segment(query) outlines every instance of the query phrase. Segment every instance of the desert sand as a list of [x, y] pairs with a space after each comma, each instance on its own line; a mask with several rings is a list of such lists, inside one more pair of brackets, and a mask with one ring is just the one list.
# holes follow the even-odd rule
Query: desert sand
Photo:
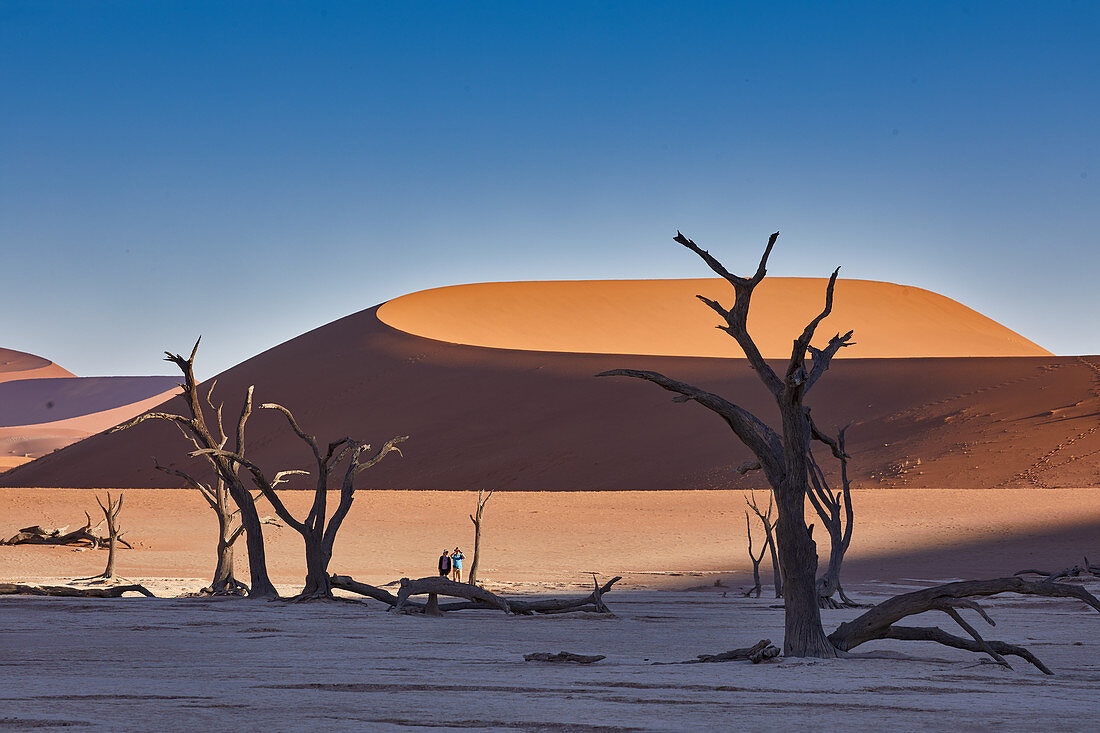
[[[378, 443], [396, 434], [411, 436], [402, 461], [385, 462], [363, 476], [365, 487], [405, 489], [621, 490], [760, 487], [759, 477], [733, 472], [749, 455], [720, 420], [700, 406], [673, 404], [666, 392], [637, 380], [598, 378], [593, 375], [615, 367], [651, 368], [734, 399], [766, 420], [776, 419], [775, 403], [742, 359], [570, 353], [490, 348], [449, 343], [402, 332], [380, 321], [374, 308], [338, 320], [273, 348], [217, 376], [217, 396], [234, 415], [248, 386], [255, 385], [257, 402], [277, 401], [292, 409], [305, 429], [326, 441], [347, 435]], [[851, 423], [852, 476], [856, 486], [890, 488], [1080, 487], [1100, 484], [1100, 357], [926, 357], [838, 360], [808, 400], [824, 430]], [[185, 443], [171, 425], [145, 423], [124, 434], [97, 435], [0, 476], [0, 486], [175, 487], [180, 482], [153, 469], [149, 456], [179, 461]], [[310, 456], [279, 416], [259, 410], [249, 424], [251, 455], [270, 470], [304, 467]], [[181, 399], [165, 404], [167, 410], [184, 411]]]
[[[8, 455], [0, 455], [0, 467], [7, 461], [10, 466], [20, 465], [110, 428], [134, 416], [153, 409], [181, 391], [176, 387], [134, 402], [128, 402], [117, 407], [92, 412], [58, 420], [22, 425], [0, 425], [0, 449]], [[142, 392], [134, 392], [129, 396], [135, 396]]]
[[[613, 306], [587, 321], [564, 305], [554, 283], [522, 291], [524, 307], [494, 320], [481, 311], [492, 288], [430, 290], [346, 317], [264, 352], [218, 376], [218, 394], [233, 415], [248, 384], [257, 384], [257, 401], [277, 400], [292, 408], [305, 428], [325, 440], [347, 434], [379, 442], [395, 434], [410, 434], [403, 458], [388, 459], [362, 476], [361, 491], [337, 541], [330, 570], [378, 585], [431, 574], [441, 549], [472, 544], [473, 489], [498, 488], [486, 509], [482, 575], [488, 588], [506, 595], [584, 594], [593, 574], [624, 577], [607, 600], [616, 616], [509, 617], [483, 610], [435, 619], [389, 615], [378, 603], [300, 604], [176, 598], [206, 584], [212, 571], [216, 523], [201, 497], [152, 469], [151, 456], [193, 470], [178, 430], [149, 422], [122, 434], [95, 435], [0, 476], [5, 536], [27, 525], [78, 525], [96, 505], [90, 487], [126, 489], [122, 525], [135, 549], [119, 552], [118, 574], [145, 584], [164, 599], [103, 601], [0, 597], [0, 617], [8, 642], [0, 721], [15, 727], [110, 724], [111, 729], [146, 729], [151, 719], [223, 727], [228, 716], [241, 716], [250, 727], [280, 729], [347, 721], [368, 730], [404, 730], [421, 724], [480, 730], [657, 730], [772, 729], [778, 723], [832, 727], [1031, 730], [1038, 717], [1065, 730], [1088, 730], [1096, 712], [1093, 691], [1100, 681], [1093, 641], [1100, 615], [1073, 602], [1007, 597], [984, 604], [999, 624], [990, 636], [1028, 646], [1059, 674], [1051, 679], [1019, 661], [1011, 671], [936, 645], [880, 641], [860, 648], [857, 660], [652, 666], [782, 637], [782, 612], [768, 596], [770, 569], [764, 564], [765, 598], [749, 600], [743, 489], [761, 489], [761, 477], [732, 470], [749, 456], [719, 420], [695, 405], [675, 405], [653, 385], [593, 377], [613, 367], [652, 368], [715, 390], [770, 419], [773, 407], [743, 360], [718, 357], [700, 331], [669, 335], [674, 318], [644, 310], [645, 286], [631, 315], [643, 323], [626, 330]], [[1059, 569], [1100, 551], [1100, 357], [1058, 357], [951, 300], [913, 288], [856, 284], [851, 327], [866, 329], [869, 358], [839, 359], [813, 394], [814, 415], [829, 427], [851, 421], [856, 528], [842, 578], [848, 594], [863, 602], [952, 579], [1004, 576], [1031, 567]], [[99, 572], [104, 552], [21, 546], [0, 548], [0, 577], [53, 584]], [[249, 422], [249, 456], [271, 469], [305, 466], [307, 455], [278, 417], [261, 411]], [[304, 574], [301, 539], [292, 529], [265, 527], [270, 573], [287, 596], [299, 589]], [[561, 650], [608, 655], [593, 667], [556, 667], [522, 662], [524, 652]], [[887, 301], [904, 313], [905, 343], [875, 337], [877, 308]], [[578, 283], [565, 300], [585, 305], [622, 303], [614, 284], [600, 292]], [[687, 292], [708, 281], [673, 281], [668, 291], [699, 309]], [[291, 510], [304, 514], [309, 494], [285, 491]], [[861, 611], [826, 610], [827, 629]], [[945, 327], [952, 336], [940, 352], [927, 335]], [[106, 663], [112, 673], [89, 678], [79, 670]], [[661, 356], [667, 343], [690, 356]], [[243, 551], [238, 553], [238, 577], [247, 577]], [[455, 316], [434, 332], [441, 310]], [[779, 317], [763, 330], [792, 328]]]
[[[486, 508], [483, 575], [494, 582], [582, 582], [587, 571], [625, 577], [625, 587], [682, 587], [693, 572], [726, 579], [733, 584], [744, 582], [751, 567], [746, 554], [745, 493], [737, 491], [496, 492]], [[1043, 490], [1015, 489], [988, 491], [917, 489], [855, 491], [856, 529], [846, 562], [845, 578], [882, 581], [901, 578], [998, 577], [1029, 567], [1066, 567], [1088, 554], [1100, 533], [1100, 488]], [[429, 574], [440, 551], [459, 544], [469, 551], [473, 541], [470, 514], [477, 494], [449, 491], [361, 491], [336, 543], [331, 569], [375, 584]], [[123, 525], [135, 547], [121, 557], [119, 572], [128, 576], [205, 578], [213, 569], [213, 546], [217, 530], [214, 514], [195, 491], [126, 489]], [[0, 533], [8, 537], [24, 525], [81, 526], [85, 510], [98, 515], [93, 492], [79, 489], [0, 489], [0, 503], [6, 511]], [[0, 547], [4, 575], [13, 578], [77, 577], [97, 573], [100, 553], [36, 546]], [[291, 528], [267, 528], [269, 568], [275, 581], [293, 587], [305, 576], [300, 537]], [[308, 492], [287, 491], [282, 493], [291, 510], [304, 517], [312, 497]], [[756, 496], [766, 504], [766, 491]]]
[[[106, 726], [113, 730], [147, 730], [152, 719], [180, 724], [285, 729], [343, 721], [361, 729], [395, 731], [428, 724], [458, 729], [604, 731], [770, 729], [779, 723], [827, 727], [1033, 730], [1038, 716], [1066, 731], [1091, 728], [1100, 676], [1094, 640], [1100, 616], [1076, 602], [1004, 597], [983, 604], [999, 625], [989, 636], [1027, 645], [1058, 673], [1050, 678], [1016, 659], [1012, 672], [938, 645], [886, 642], [864, 645], [855, 659], [651, 666], [782, 637], [782, 612], [767, 595], [755, 600], [740, 595], [748, 580], [742, 492], [500, 492], [487, 505], [483, 565], [487, 587], [504, 595], [569, 595], [587, 593], [588, 571], [625, 578], [606, 599], [615, 616], [508, 617], [491, 611], [461, 612], [442, 619], [387, 614], [379, 603], [305, 604], [171, 598], [204, 585], [212, 565], [214, 517], [193, 491], [129, 490], [121, 521], [136, 549], [119, 551], [118, 570], [166, 599], [82, 600], [0, 596], [0, 623], [5, 629], [1, 722], [10, 727]], [[953, 577], [1003, 575], [1030, 565], [1060, 567], [1073, 562], [1095, 537], [1100, 515], [1100, 489], [974, 491], [909, 489], [856, 491], [857, 529], [844, 578], [849, 593], [865, 603]], [[361, 494], [336, 545], [331, 569], [379, 584], [429, 573], [441, 548], [470, 544], [470, 493], [380, 491]], [[105, 552], [26, 546], [0, 548], [3, 576], [53, 582], [101, 570]], [[94, 502], [90, 491], [65, 489], [4, 489], [0, 501], [10, 509], [3, 532], [32, 523], [75, 523]], [[301, 544], [293, 530], [267, 527], [270, 567], [281, 590], [289, 595], [301, 586]], [[590, 668], [525, 663], [523, 653], [562, 650], [608, 656]], [[856, 616], [860, 610], [825, 610], [827, 629]], [[305, 509], [306, 494], [287, 493], [293, 509]], [[109, 668], [109, 674], [88, 675], [92, 666]]]
[[69, 445], [155, 407], [180, 391], [175, 377], [78, 377], [43, 357], [7, 349], [0, 349], [0, 472]]
[[0, 348], [0, 383], [19, 380], [43, 378], [63, 378], [76, 376], [56, 364], [46, 358], [23, 352], [5, 348]]

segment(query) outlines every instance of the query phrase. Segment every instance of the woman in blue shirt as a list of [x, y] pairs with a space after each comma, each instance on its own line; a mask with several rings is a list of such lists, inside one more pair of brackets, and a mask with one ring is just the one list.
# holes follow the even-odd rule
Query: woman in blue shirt
[[462, 563], [464, 556], [458, 547], [456, 547], [451, 555], [452, 565], [452, 579], [457, 582], [462, 582]]

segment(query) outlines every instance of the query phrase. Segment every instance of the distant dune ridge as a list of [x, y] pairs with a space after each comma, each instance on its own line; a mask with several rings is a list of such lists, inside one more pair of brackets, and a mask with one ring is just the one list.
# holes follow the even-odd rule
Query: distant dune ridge
[[[605, 335], [606, 318], [636, 318], [631, 342], [641, 350], [648, 336], [668, 344], [672, 328], [710, 334], [713, 317], [692, 296], [701, 281], [672, 281], [638, 297], [658, 303], [621, 314], [585, 317], [584, 300], [623, 303], [616, 293], [601, 296], [597, 284], [585, 283], [588, 295], [569, 294], [569, 304], [552, 304], [558, 283], [512, 285], [512, 304], [528, 299], [529, 307], [505, 318], [483, 311], [487, 296], [474, 285], [412, 295], [346, 317], [270, 349], [217, 376], [217, 395], [235, 415], [247, 385], [256, 384], [256, 402], [277, 401], [293, 409], [304, 429], [327, 441], [347, 434], [377, 443], [397, 434], [412, 435], [402, 458], [387, 460], [362, 475], [362, 486], [375, 488], [583, 490], [729, 488], [761, 486], [762, 478], [733, 471], [749, 455], [719, 418], [694, 404], [673, 404], [668, 394], [647, 383], [593, 376], [614, 366], [654, 369], [725, 395], [771, 422], [775, 404], [741, 358], [590, 353], [475, 346], [453, 342], [515, 334], [518, 322], [525, 347], [550, 345], [575, 347], [591, 328]], [[1032, 342], [945, 298], [913, 289], [862, 283], [837, 289], [838, 310], [828, 332], [855, 327], [856, 341], [879, 354], [904, 349], [902, 357], [837, 359], [810, 399], [818, 423], [827, 430], [853, 421], [848, 438], [856, 487], [1013, 488], [1091, 486], [1100, 481], [1100, 357], [1053, 357]], [[123, 434], [97, 435], [1, 476], [0, 486], [173, 487], [179, 482], [153, 470], [149, 456], [200, 472], [201, 466], [184, 456], [187, 446], [172, 425], [145, 423]], [[278, 416], [258, 410], [249, 425], [249, 455], [270, 470], [307, 467], [309, 458]], [[768, 299], [754, 301], [762, 344], [787, 344], [821, 305], [822, 280], [780, 279], [780, 288], [804, 289], [805, 311], [770, 316]], [[969, 354], [1008, 351], [1008, 356], [921, 356], [921, 347], [944, 349], [948, 341]], [[437, 314], [449, 310], [455, 324], [481, 321], [458, 335], [439, 331]], [[886, 323], [908, 333], [902, 346], [890, 346]], [[846, 296], [873, 312], [839, 309]], [[392, 324], [434, 332], [431, 339], [405, 332]], [[164, 409], [184, 411], [180, 399], [173, 399]], [[448, 303], [447, 292], [474, 295]], [[964, 336], [931, 339], [943, 330]], [[883, 304], [905, 302], [891, 313]], [[164, 346], [185, 351], [189, 343]]]
[[78, 377], [45, 358], [9, 349], [0, 349], [0, 471], [24, 463], [92, 435], [160, 404], [179, 391], [176, 377]]
[[74, 377], [75, 375], [45, 358], [24, 352], [4, 348], [0, 348], [0, 383], [19, 380], [43, 378], [55, 378]]

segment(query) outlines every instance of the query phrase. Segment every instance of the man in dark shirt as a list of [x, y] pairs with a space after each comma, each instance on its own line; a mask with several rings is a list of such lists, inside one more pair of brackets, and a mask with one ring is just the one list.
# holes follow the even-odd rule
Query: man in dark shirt
[[452, 569], [452, 561], [448, 550], [444, 550], [438, 561], [438, 565], [439, 575], [442, 577], [448, 577]]

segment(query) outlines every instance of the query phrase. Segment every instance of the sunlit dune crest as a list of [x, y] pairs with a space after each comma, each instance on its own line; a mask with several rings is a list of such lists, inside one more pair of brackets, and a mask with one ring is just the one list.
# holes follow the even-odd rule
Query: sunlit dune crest
[[0, 348], [0, 383], [25, 379], [58, 378], [73, 377], [75, 375], [47, 359], [28, 353], [6, 348]]
[[[698, 293], [730, 307], [733, 289], [722, 279], [562, 281], [485, 283], [445, 287], [413, 293], [389, 301], [379, 309], [379, 319], [392, 327], [426, 338], [475, 346], [544, 351], [719, 357], [742, 356], [730, 336], [714, 328], [722, 321], [695, 297]], [[839, 356], [868, 358], [929, 357], [1050, 356], [1050, 352], [993, 320], [945, 296], [919, 288], [877, 281], [841, 279], [837, 281], [833, 311], [818, 330], [820, 343], [838, 331], [855, 330], [855, 345], [840, 352]], [[765, 358], [787, 358], [793, 338], [822, 307], [827, 280], [823, 278], [769, 277], [754, 292], [749, 329]]]

